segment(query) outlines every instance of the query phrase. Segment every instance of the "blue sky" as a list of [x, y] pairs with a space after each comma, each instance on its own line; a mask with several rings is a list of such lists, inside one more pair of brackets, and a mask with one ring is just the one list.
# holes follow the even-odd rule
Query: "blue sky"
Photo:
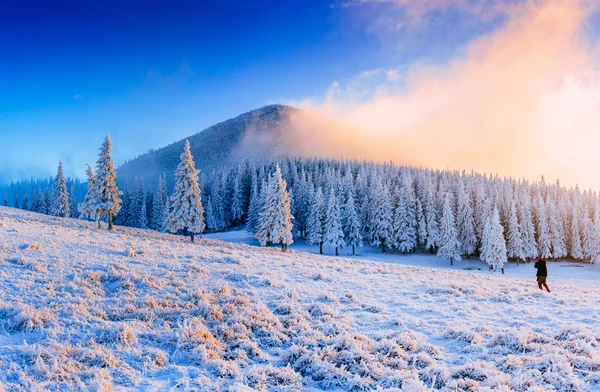
[[0, 181], [54, 174], [59, 158], [64, 160], [66, 174], [83, 176], [86, 162], [93, 163], [104, 134], [112, 134], [116, 163], [198, 132], [215, 123], [270, 103], [297, 101], [322, 98], [332, 83], [351, 80], [365, 71], [376, 69], [400, 69], [417, 61], [438, 64], [457, 56], [470, 40], [492, 30], [502, 23], [502, 17], [482, 17], [457, 6], [429, 9], [416, 20], [410, 9], [392, 1], [355, 2], [338, 0], [242, 1], [77, 1], [38, 2], [22, 1], [3, 5], [0, 23]]

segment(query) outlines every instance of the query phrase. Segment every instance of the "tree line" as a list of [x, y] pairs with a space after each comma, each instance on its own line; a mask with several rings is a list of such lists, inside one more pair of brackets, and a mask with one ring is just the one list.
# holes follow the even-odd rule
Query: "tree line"
[[[116, 223], [120, 225], [183, 233], [192, 237], [206, 231], [221, 231], [244, 226], [264, 245], [279, 243], [284, 248], [300, 237], [324, 252], [324, 247], [334, 249], [337, 255], [342, 247], [354, 250], [364, 245], [379, 246], [383, 253], [392, 248], [404, 253], [426, 251], [447, 259], [453, 263], [465, 257], [478, 256], [492, 268], [501, 269], [509, 259], [524, 261], [538, 257], [553, 259], [569, 258], [595, 262], [600, 254], [600, 204], [597, 192], [562, 187], [559, 183], [547, 184], [543, 178], [537, 182], [455, 171], [444, 171], [352, 160], [286, 158], [277, 160], [244, 161], [199, 174], [187, 143], [174, 176], [173, 192], [169, 193], [168, 178], [164, 174], [155, 186], [145, 187], [143, 180], [124, 185], [124, 193], [118, 189], [107, 136], [96, 166], [97, 174], [88, 166], [88, 194], [78, 210], [84, 217]], [[50, 214], [64, 216], [71, 207], [61, 163], [52, 188]]]

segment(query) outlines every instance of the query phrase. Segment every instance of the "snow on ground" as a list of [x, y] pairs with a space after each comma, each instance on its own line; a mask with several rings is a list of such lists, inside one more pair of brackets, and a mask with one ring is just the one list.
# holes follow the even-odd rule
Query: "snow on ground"
[[[172, 390], [364, 390], [385, 389], [412, 390], [585, 391], [600, 390], [599, 316], [600, 291], [594, 280], [560, 275], [549, 280], [553, 293], [540, 292], [534, 284], [532, 266], [511, 267], [504, 276], [487, 272], [423, 267], [348, 258], [325, 257], [292, 250], [288, 252], [208, 239], [192, 244], [180, 237], [139, 230], [118, 228], [116, 232], [99, 231], [92, 223], [48, 217], [0, 207], [0, 382], [6, 390]], [[511, 273], [522, 268], [527, 276]]]

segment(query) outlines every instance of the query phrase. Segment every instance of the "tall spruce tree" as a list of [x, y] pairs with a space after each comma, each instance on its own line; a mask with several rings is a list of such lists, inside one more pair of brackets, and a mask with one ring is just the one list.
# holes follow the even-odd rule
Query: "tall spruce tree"
[[346, 203], [345, 203], [342, 210], [342, 219], [344, 230], [346, 244], [352, 247], [352, 255], [355, 255], [355, 248], [363, 245], [362, 244], [361, 224], [355, 204], [354, 196], [353, 192], [348, 192]]
[[106, 216], [108, 221], [108, 230], [113, 230], [113, 218], [119, 211], [121, 207], [121, 201], [120, 197], [121, 193], [116, 184], [116, 174], [112, 157], [112, 144], [109, 136], [107, 135], [101, 148], [96, 168], [96, 183], [97, 188], [93, 202], [93, 209], [97, 212], [96, 217], [100, 228], [100, 221], [103, 216]]
[[326, 209], [325, 220], [324, 245], [334, 247], [336, 256], [339, 256], [339, 248], [345, 246], [344, 233], [342, 228], [340, 208], [336, 194], [333, 187], [331, 187]]
[[59, 161], [59, 165], [56, 177], [55, 178], [53, 187], [52, 208], [51, 214], [55, 216], [62, 217], [70, 217], [70, 210], [69, 197], [62, 161]]
[[259, 222], [259, 227], [256, 236], [262, 246], [280, 243], [282, 247], [282, 251], [286, 251], [289, 245], [293, 243], [292, 232], [293, 227], [290, 200], [287, 188], [287, 183], [282, 177], [281, 170], [278, 164], [275, 171], [270, 177], [267, 189], [265, 203], [265, 207], [260, 215]]
[[507, 257], [506, 244], [503, 232], [503, 228], [500, 222], [499, 212], [497, 206], [495, 206], [491, 215], [487, 218], [485, 228], [483, 233], [482, 242], [481, 260], [487, 263], [491, 269], [501, 268], [502, 273], [504, 274], [504, 265], [507, 261]]
[[175, 173], [175, 190], [169, 201], [169, 210], [165, 224], [167, 230], [173, 233], [182, 230], [185, 236], [189, 232], [191, 240], [194, 243], [194, 235], [202, 233], [205, 229], [204, 214], [204, 209], [202, 204], [201, 193], [198, 183], [198, 175], [199, 171], [195, 168], [195, 164], [191, 153], [189, 141], [186, 140], [184, 151], [180, 157], [180, 162]]
[[313, 195], [311, 203], [307, 229], [307, 242], [312, 245], [319, 245], [320, 254], [323, 254], [324, 230], [325, 208], [324, 195], [321, 187], [319, 186]]
[[449, 192], [447, 191], [443, 206], [440, 227], [440, 245], [437, 254], [438, 257], [445, 258], [450, 260], [450, 265], [454, 265], [454, 261], [461, 261], [461, 245], [458, 239], [458, 235], [455, 223], [454, 214], [451, 204], [451, 197]]
[[458, 235], [458, 239], [461, 244], [461, 253], [466, 255], [467, 259], [476, 252], [477, 238], [475, 231], [475, 222], [470, 193], [465, 191], [464, 187], [461, 182], [459, 189], [458, 200], [457, 225]]

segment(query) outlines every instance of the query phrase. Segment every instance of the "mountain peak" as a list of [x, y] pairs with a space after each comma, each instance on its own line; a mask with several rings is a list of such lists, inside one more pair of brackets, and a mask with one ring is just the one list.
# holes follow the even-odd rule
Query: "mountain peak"
[[[153, 181], [159, 176], [166, 173], [168, 178], [175, 171], [186, 139], [190, 142], [191, 149], [198, 169], [206, 171], [229, 162], [249, 158], [267, 157], [276, 155], [277, 140], [287, 125], [291, 115], [299, 111], [296, 107], [278, 104], [271, 104], [242, 114], [234, 118], [216, 124], [198, 133], [159, 149], [150, 151], [131, 160], [120, 166], [117, 170], [120, 181], [131, 180], [135, 177]], [[260, 142], [256, 145], [248, 146], [247, 142], [250, 138], [254, 139], [257, 135]]]

